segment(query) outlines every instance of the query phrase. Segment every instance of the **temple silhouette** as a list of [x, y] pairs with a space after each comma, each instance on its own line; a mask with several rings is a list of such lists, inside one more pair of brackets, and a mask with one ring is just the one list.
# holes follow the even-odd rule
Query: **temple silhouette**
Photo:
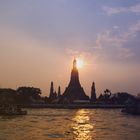
[[90, 100], [91, 102], [95, 102], [97, 99], [96, 94], [95, 83], [93, 81], [91, 89], [91, 99]]
[[64, 92], [62, 96], [64, 100], [65, 99], [66, 99], [70, 101], [79, 100], [89, 100], [89, 97], [86, 95], [84, 90], [80, 83], [79, 78], [79, 72], [78, 72], [76, 59], [74, 59], [73, 63], [73, 67], [71, 73], [70, 81]]

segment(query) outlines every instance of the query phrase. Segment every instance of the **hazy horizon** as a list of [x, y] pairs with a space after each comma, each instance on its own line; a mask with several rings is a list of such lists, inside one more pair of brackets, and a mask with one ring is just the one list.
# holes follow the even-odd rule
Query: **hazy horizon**
[[140, 93], [140, 89], [139, 85], [140, 81], [140, 45], [140, 0], [129, 0], [125, 1], [119, 0], [114, 1], [110, 0], [99, 0], [101, 1], [93, 0], [36, 0], [24, 1], [12, 0], [14, 1], [6, 0], [0, 1], [0, 28], [1, 32], [0, 37], [0, 87], [5, 88], [9, 87], [15, 89], [20, 86], [32, 86], [41, 88], [44, 96], [49, 94], [50, 86], [52, 80], [57, 91], [59, 84], [62, 88], [62, 93], [69, 82], [72, 65], [73, 57], [81, 58], [84, 62], [83, 67], [79, 68], [80, 77], [80, 81], [87, 95], [90, 95], [91, 86], [93, 81], [95, 81], [97, 93], [98, 95], [107, 88], [114, 92], [127, 92], [136, 95]]

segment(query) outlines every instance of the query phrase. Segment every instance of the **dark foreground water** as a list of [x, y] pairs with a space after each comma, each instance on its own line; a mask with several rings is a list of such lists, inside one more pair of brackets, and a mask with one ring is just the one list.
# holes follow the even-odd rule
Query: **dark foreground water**
[[0, 140], [64, 140], [95, 140], [140, 140], [140, 117], [138, 116], [125, 115], [121, 113], [119, 109], [113, 110], [107, 109], [109, 110], [101, 109], [90, 109], [92, 110], [86, 109], [73, 110], [59, 109], [29, 109], [28, 111], [28, 115], [24, 116], [4, 117], [0, 117]]

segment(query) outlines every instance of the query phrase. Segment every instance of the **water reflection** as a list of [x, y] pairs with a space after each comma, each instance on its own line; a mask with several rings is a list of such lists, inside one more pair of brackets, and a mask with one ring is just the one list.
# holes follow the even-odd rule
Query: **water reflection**
[[140, 132], [139, 134], [140, 127], [139, 123], [140, 119], [139, 117], [125, 115], [120, 113], [120, 110], [116, 110], [92, 109], [88, 110], [88, 109], [71, 110], [63, 109], [29, 109], [28, 111], [28, 115], [24, 116], [12, 117], [0, 117], [0, 140], [15, 140], [15, 138], [18, 140], [59, 140], [102, 140], [140, 140]]
[[73, 120], [72, 129], [73, 127], [74, 138], [77, 140], [92, 140], [94, 139], [93, 135], [94, 137], [94, 124], [91, 124], [89, 112], [88, 110], [81, 109], [83, 110], [78, 110], [75, 115], [75, 117], [71, 120]]

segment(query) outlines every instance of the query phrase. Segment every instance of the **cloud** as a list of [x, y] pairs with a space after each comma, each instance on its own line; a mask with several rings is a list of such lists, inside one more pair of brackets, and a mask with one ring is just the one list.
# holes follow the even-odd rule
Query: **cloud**
[[114, 26], [111, 30], [107, 30], [99, 34], [98, 35], [96, 39], [94, 48], [97, 48], [102, 51], [102, 50], [109, 49], [116, 50], [117, 52], [118, 57], [125, 58], [131, 57], [134, 56], [134, 51], [133, 53], [132, 48], [130, 48], [126, 47], [126, 44], [134, 39], [139, 31], [140, 31], [140, 19], [138, 22], [133, 25], [128, 28], [128, 30], [122, 33], [119, 28], [118, 26], [114, 28]]
[[84, 51], [75, 49], [71, 49], [69, 47], [66, 51], [66, 52], [68, 55], [69, 57], [70, 55], [72, 60], [74, 57], [82, 59], [84, 61], [84, 65], [88, 67], [85, 67], [91, 69], [95, 69], [99, 66], [97, 66], [97, 62], [99, 58], [99, 56], [96, 52]]
[[[84, 51], [76, 49], [67, 48], [66, 51], [66, 52], [70, 57], [74, 58], [74, 57], [78, 58], [87, 59], [89, 60], [93, 58], [93, 54], [92, 53], [88, 51]], [[94, 57], [95, 59], [95, 56]]]
[[108, 15], [112, 15], [122, 13], [134, 13], [139, 15], [140, 13], [140, 3], [137, 4], [133, 6], [127, 7], [120, 7], [116, 8], [112, 7], [114, 8], [106, 6], [103, 7], [103, 12], [104, 10], [107, 14]]
[[[84, 44], [77, 44], [72, 46], [80, 46], [80, 48], [76, 47], [72, 48], [73, 47], [68, 47], [66, 50], [66, 52], [69, 56], [74, 57], [81, 57], [81, 56], [89, 60], [94, 60], [98, 61], [106, 59], [106, 57], [112, 57], [113, 54], [113, 58], [122, 59], [133, 58], [135, 55], [135, 53], [132, 47], [126, 45], [132, 42], [130, 41], [134, 41], [134, 39], [137, 35], [140, 30], [140, 20], [138, 20], [138, 21], [130, 26], [129, 27], [126, 31], [122, 32], [121, 27], [120, 27], [116, 25], [111, 28], [112, 29], [105, 30], [97, 35], [97, 36], [94, 42], [93, 39], [89, 45], [89, 42], [87, 41], [86, 40]], [[115, 57], [114, 55], [115, 53]], [[95, 57], [92, 57], [93, 56]]]

